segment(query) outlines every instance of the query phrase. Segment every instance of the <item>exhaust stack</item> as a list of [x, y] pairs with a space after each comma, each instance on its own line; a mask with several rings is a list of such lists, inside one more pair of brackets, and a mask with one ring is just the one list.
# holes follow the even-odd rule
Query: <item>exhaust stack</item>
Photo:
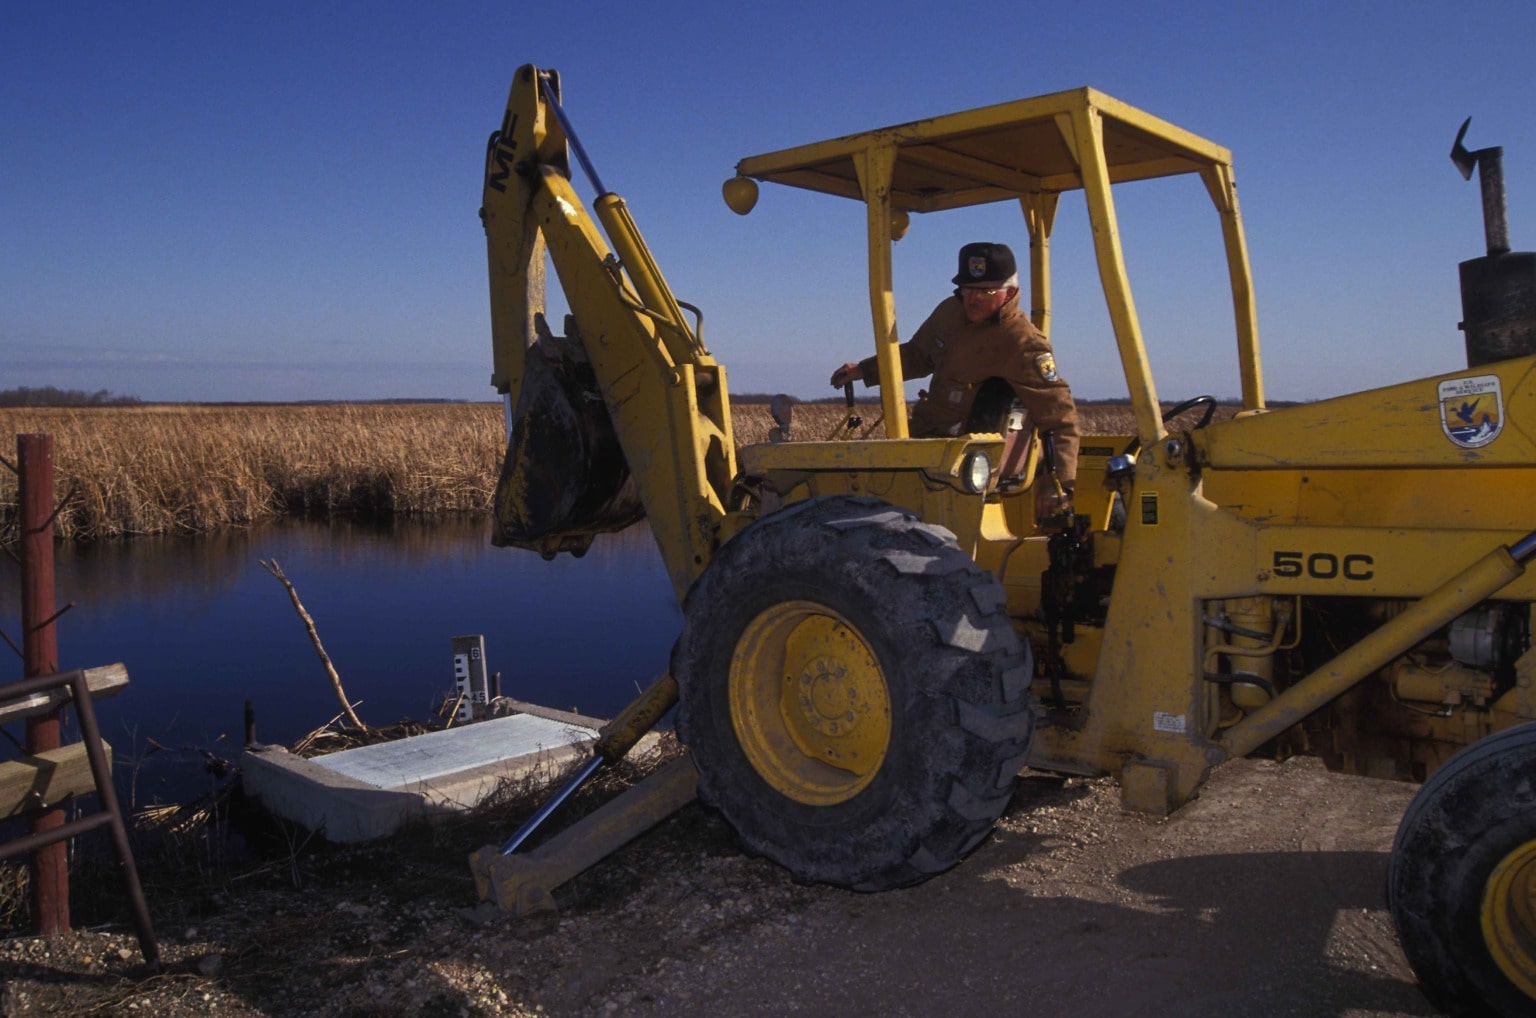
[[1483, 205], [1487, 255], [1459, 263], [1463, 319], [1459, 326], [1464, 333], [1469, 367], [1536, 353], [1536, 253], [1511, 253], [1509, 246], [1506, 200], [1502, 169], [1502, 147], [1492, 147], [1469, 152], [1462, 143], [1470, 123], [1470, 117], [1461, 125], [1450, 156], [1464, 178], [1470, 180], [1474, 167], [1478, 169]]

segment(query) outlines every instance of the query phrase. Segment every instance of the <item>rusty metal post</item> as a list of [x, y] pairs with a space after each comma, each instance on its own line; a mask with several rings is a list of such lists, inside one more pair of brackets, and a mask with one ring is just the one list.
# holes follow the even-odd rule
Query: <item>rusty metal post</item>
[[[58, 670], [53, 551], [54, 468], [52, 435], [22, 434], [17, 436], [24, 678], [55, 674]], [[39, 849], [29, 857], [30, 900], [35, 934], [51, 937], [70, 931], [66, 844], [59, 842]], [[30, 754], [60, 747], [60, 710], [47, 715], [26, 720], [25, 749]], [[56, 809], [34, 814], [28, 829], [34, 834], [43, 834], [65, 825], [65, 811]]]

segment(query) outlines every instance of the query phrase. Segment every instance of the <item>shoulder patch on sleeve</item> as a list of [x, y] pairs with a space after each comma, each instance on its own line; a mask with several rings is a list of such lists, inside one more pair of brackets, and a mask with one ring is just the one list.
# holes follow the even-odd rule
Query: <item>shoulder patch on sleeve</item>
[[1050, 351], [1036, 355], [1035, 363], [1044, 381], [1053, 382], [1059, 379], [1053, 355]]

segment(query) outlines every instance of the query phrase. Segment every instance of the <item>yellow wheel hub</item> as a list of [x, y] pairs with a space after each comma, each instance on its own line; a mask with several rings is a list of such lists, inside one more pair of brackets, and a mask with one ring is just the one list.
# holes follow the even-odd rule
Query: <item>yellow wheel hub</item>
[[758, 615], [745, 627], [732, 659], [728, 683], [731, 717], [737, 738], [753, 768], [776, 790], [790, 799], [811, 805], [831, 805], [851, 799], [869, 784], [885, 759], [891, 740], [891, 704], [884, 674], [873, 652], [855, 627], [835, 611], [814, 602], [797, 600], [780, 603]]
[[1527, 996], [1536, 998], [1536, 839], [1519, 846], [1502, 860], [1492, 873], [1485, 888], [1481, 910], [1483, 935], [1491, 956], [1506, 977]]

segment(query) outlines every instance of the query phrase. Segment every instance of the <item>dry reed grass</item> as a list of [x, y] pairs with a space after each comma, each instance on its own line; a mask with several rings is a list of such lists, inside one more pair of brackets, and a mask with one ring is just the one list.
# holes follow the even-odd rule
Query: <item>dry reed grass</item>
[[[488, 510], [503, 449], [500, 409], [494, 406], [457, 404], [349, 405], [311, 406], [172, 406], [68, 409], [26, 408], [0, 410], [0, 433], [50, 433], [53, 437], [57, 489], [63, 504], [54, 525], [60, 538], [87, 539], [145, 534], [198, 533], [288, 515], [316, 517], [351, 516], [370, 518]], [[17, 501], [16, 475], [5, 469], [0, 472], [0, 529], [14, 530]]]
[[[54, 526], [60, 538], [82, 540], [136, 535], [207, 532], [280, 517], [388, 519], [399, 516], [489, 512], [504, 447], [501, 406], [495, 404], [346, 404], [342, 405], [172, 406], [0, 409], [0, 434], [49, 433], [54, 438], [56, 485], [62, 505]], [[836, 402], [799, 404], [795, 409], [795, 440], [828, 439], [846, 417], [846, 409]], [[1085, 403], [1080, 409], [1086, 434], [1128, 434], [1135, 429], [1129, 406]], [[740, 445], [765, 441], [773, 424], [765, 403], [735, 403], [732, 422]], [[14, 534], [17, 511], [16, 476], [0, 468], [0, 536]], [[857, 407], [870, 437], [884, 437], [877, 403]], [[2, 451], [9, 461], [15, 446]]]

